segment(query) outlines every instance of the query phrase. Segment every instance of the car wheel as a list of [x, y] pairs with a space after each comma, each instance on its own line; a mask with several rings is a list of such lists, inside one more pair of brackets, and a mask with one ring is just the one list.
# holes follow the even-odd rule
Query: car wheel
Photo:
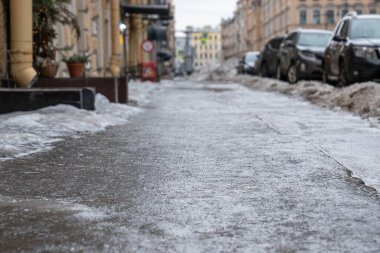
[[347, 75], [344, 62], [342, 60], [339, 65], [339, 76], [338, 87], [344, 87], [350, 85], [350, 82], [347, 76]]
[[281, 70], [281, 66], [279, 62], [277, 65], [277, 67], [276, 76], [278, 80], [285, 81], [285, 79], [283, 75]]
[[298, 72], [297, 67], [295, 63], [292, 63], [288, 71], [287, 78], [288, 78], [288, 82], [292, 84], [294, 84], [298, 82]]

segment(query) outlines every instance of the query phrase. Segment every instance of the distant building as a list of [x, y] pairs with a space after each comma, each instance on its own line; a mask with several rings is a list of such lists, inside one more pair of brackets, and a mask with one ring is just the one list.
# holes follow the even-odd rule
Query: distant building
[[263, 41], [267, 41], [276, 35], [283, 35], [299, 27], [303, 28], [324, 29], [333, 30], [337, 22], [350, 11], [355, 11], [359, 14], [371, 14], [380, 13], [379, 4], [374, 0], [302, 0], [304, 1], [284, 0], [280, 1], [276, 0], [269, 0], [265, 1], [261, 1], [262, 23], [263, 30], [262, 33]]
[[380, 13], [380, 2], [376, 0], [238, 0], [234, 16], [230, 19], [222, 21], [221, 26], [223, 57], [223, 61], [232, 57], [241, 57], [246, 51], [260, 51], [267, 41], [276, 36], [282, 36], [297, 28], [305, 28], [333, 30], [339, 19], [351, 11], [355, 11], [359, 14], [373, 14]]
[[186, 72], [185, 68], [186, 50], [186, 37], [182, 36], [176, 36], [175, 39], [176, 54], [175, 59], [175, 71], [176, 75], [184, 75]]
[[214, 64], [220, 63], [221, 59], [221, 34], [219, 29], [214, 29], [210, 27], [206, 27], [202, 29], [194, 29], [191, 35], [191, 40], [190, 44], [193, 49], [194, 47], [195, 53], [194, 61], [193, 65], [195, 69], [213, 65]]

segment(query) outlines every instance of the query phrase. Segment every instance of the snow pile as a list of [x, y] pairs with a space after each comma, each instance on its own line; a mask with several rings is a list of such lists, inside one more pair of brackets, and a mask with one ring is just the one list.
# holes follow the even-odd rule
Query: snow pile
[[[46, 108], [31, 112], [22, 112], [0, 115], [0, 160], [6, 160], [29, 155], [34, 153], [51, 149], [55, 143], [68, 137], [77, 138], [82, 134], [99, 132], [104, 130], [108, 127], [127, 123], [130, 116], [138, 113], [142, 109], [123, 104], [110, 103], [107, 98], [97, 93], [95, 105], [97, 110], [93, 111], [80, 110], [72, 106], [64, 105], [59, 105]], [[144, 104], [149, 102], [149, 95], [156, 89], [157, 85], [133, 82], [129, 84], [132, 98], [136, 104]]]
[[236, 68], [239, 61], [235, 58], [225, 62], [224, 64], [207, 73], [202, 73], [203, 81], [219, 81], [239, 83], [243, 84], [251, 88], [266, 91], [274, 91], [293, 96], [298, 96], [310, 101], [315, 104], [332, 109], [340, 108], [349, 111], [366, 118], [371, 117], [380, 118], [380, 84], [373, 82], [360, 83], [352, 85], [348, 87], [338, 88], [332, 86], [318, 81], [301, 81], [293, 85], [275, 79], [261, 78], [256, 76], [242, 75], [237, 75]]
[[161, 89], [158, 83], [146, 82], [141, 82], [131, 81], [128, 83], [129, 91], [129, 99], [128, 103], [134, 105], [142, 105], [146, 104], [150, 102], [149, 98], [152, 94], [152, 93], [156, 92]]
[[191, 80], [196, 81], [222, 81], [228, 79], [226, 80], [233, 78], [237, 75], [237, 68], [239, 61], [240, 60], [236, 58], [232, 58], [221, 64], [214, 65], [209, 68], [203, 68], [200, 72], [196, 73], [190, 77]]
[[265, 79], [257, 77], [242, 76], [233, 78], [234, 81], [242, 83], [249, 87], [256, 89], [268, 91], [274, 91], [293, 96], [300, 96], [320, 106], [332, 109], [340, 108], [354, 113], [363, 117], [373, 117], [380, 118], [380, 85], [374, 82], [360, 83], [352, 85], [348, 87], [341, 88], [337, 88], [330, 85], [315, 81], [302, 81], [293, 85], [273, 79]]

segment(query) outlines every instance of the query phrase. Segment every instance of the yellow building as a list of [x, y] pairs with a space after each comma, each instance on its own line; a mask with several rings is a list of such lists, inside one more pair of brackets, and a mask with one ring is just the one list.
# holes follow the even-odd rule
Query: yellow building
[[[72, 0], [69, 8], [71, 12], [76, 14], [81, 33], [80, 37], [76, 38], [70, 27], [59, 25], [57, 27], [57, 34], [56, 47], [59, 51], [61, 55], [69, 56], [74, 53], [78, 53], [86, 55], [90, 55], [90, 63], [86, 65], [86, 75], [92, 77], [111, 76], [123, 74], [122, 71], [123, 63], [122, 59], [123, 39], [119, 25], [121, 21], [120, 14], [120, 0]], [[69, 77], [65, 64], [61, 64], [58, 76], [65, 77]]]
[[264, 1], [261, 1], [261, 13], [263, 30], [262, 35], [264, 41], [268, 41], [272, 37], [276, 35], [283, 35], [299, 27], [303, 28], [324, 29], [333, 30], [338, 20], [350, 11], [356, 11], [360, 14], [371, 14], [380, 13], [379, 4], [376, 4], [374, 0], [293, 0], [268, 0]]
[[0, 31], [2, 35], [1, 37], [0, 35], [0, 79], [6, 79], [7, 71], [7, 54], [6, 49], [7, 47], [6, 42], [7, 40], [6, 31], [5, 12], [3, 4], [5, 2], [1, 1], [0, 2]]
[[[324, 29], [333, 30], [340, 18], [350, 11], [356, 11], [360, 14], [371, 14], [380, 13], [380, 5], [379, 1], [373, 0], [239, 0], [236, 6], [236, 10], [232, 19], [222, 21], [222, 30], [223, 60], [233, 57], [241, 57], [244, 52], [249, 51], [260, 51], [267, 41], [276, 36], [283, 36], [297, 28], [301, 28]], [[242, 17], [245, 21], [241, 23]]]
[[208, 28], [203, 29], [194, 30], [191, 36], [191, 45], [195, 50], [195, 54], [193, 66], [195, 68], [200, 68], [211, 65], [215, 64], [220, 63], [221, 59], [221, 35], [220, 30]]

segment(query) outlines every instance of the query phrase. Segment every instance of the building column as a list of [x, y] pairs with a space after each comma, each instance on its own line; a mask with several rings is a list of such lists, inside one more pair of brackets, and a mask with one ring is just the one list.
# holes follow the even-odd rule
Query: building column
[[10, 3], [10, 14], [11, 36], [11, 61], [12, 75], [15, 82], [22, 87], [31, 87], [37, 78], [37, 74], [33, 67], [33, 38], [32, 15], [32, 1], [18, 0], [12, 0]]
[[7, 41], [6, 43], [7, 37], [7, 30], [5, 19], [6, 18], [5, 14], [5, 10], [3, 5], [3, 1], [0, 1], [0, 31], [4, 35], [0, 37], [0, 79], [4, 79], [6, 78], [7, 70]]
[[111, 22], [112, 28], [111, 26], [112, 42], [112, 54], [110, 62], [109, 67], [113, 76], [117, 78], [120, 74], [120, 61], [121, 55], [120, 34], [119, 26], [120, 20], [120, 0], [111, 0]]

